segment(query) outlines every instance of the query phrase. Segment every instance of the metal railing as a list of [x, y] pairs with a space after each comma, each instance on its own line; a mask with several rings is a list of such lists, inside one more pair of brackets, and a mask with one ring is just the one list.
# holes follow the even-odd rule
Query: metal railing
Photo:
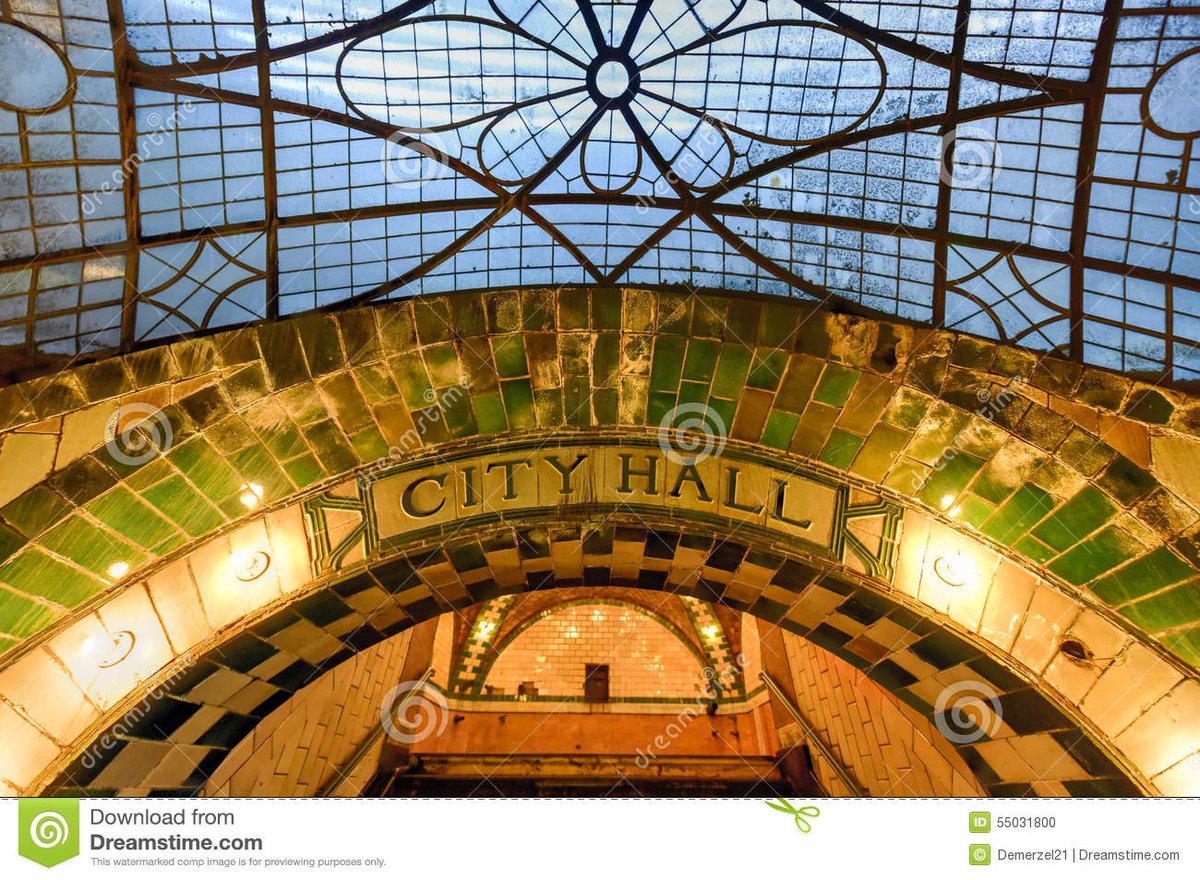
[[801, 729], [807, 741], [813, 745], [821, 756], [834, 772], [853, 797], [866, 797], [865, 792], [855, 781], [846, 768], [845, 769], [812, 725], [776, 682], [765, 672], [760, 672], [760, 678], [772, 695], [778, 699]]

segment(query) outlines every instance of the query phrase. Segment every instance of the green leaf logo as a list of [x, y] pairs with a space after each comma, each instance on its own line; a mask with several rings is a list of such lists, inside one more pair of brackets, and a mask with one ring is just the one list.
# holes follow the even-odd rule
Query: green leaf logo
[[69, 798], [23, 798], [18, 801], [18, 854], [45, 867], [52, 867], [79, 855], [79, 800]]

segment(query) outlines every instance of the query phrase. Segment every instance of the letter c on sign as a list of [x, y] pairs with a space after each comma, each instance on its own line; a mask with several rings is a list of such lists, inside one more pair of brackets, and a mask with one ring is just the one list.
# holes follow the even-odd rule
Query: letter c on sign
[[422, 509], [416, 505], [414, 497], [418, 488], [425, 483], [435, 483], [439, 488], [443, 488], [448, 474], [441, 474], [422, 477], [409, 484], [403, 492], [401, 498], [401, 506], [404, 513], [415, 518], [424, 518], [437, 514], [447, 502], [444, 496], [435, 507]]

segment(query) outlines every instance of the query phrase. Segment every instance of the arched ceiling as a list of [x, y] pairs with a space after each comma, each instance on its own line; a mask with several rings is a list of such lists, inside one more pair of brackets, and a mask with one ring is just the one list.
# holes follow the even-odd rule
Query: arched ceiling
[[741, 289], [842, 305], [959, 331], [1166, 382], [1190, 382], [1200, 375], [1195, 142], [1200, 125], [1186, 93], [1197, 73], [1200, 14], [1131, 0], [889, 0], [875, 4], [802, 0], [644, 0], [616, 3], [563, 0], [436, 0], [283, 3], [270, 0], [119, 0], [101, 14], [56, 2], [0, 7], [0, 29], [13, 44], [0, 91], [0, 339], [6, 368], [17, 371], [324, 307], [452, 290], [575, 284]]
[[[436, 614], [517, 591], [583, 585], [668, 589], [775, 621], [862, 668], [908, 703], [932, 714], [945, 688], [967, 675], [997, 695], [1013, 739], [1041, 749], [1054, 733], [1099, 750], [1071, 758], [1082, 769], [1077, 793], [1193, 792], [1197, 726], [1195, 496], [1184, 475], [1195, 454], [1194, 400], [1089, 368], [947, 334], [825, 312], [799, 303], [763, 297], [567, 289], [425, 298], [283, 321], [122, 356], [4, 389], [9, 424], [0, 451], [9, 499], [1, 506], [7, 555], [0, 567], [7, 651], [0, 663], [0, 719], [8, 748], [0, 776], [12, 790], [42, 790], [150, 695], [189, 693], [222, 665], [243, 676], [259, 666], [264, 707], [302, 685], [316, 669]], [[672, 459], [689, 439], [671, 420], [701, 400], [709, 419], [702, 462]], [[240, 706], [211, 737], [244, 735], [257, 717]], [[1074, 660], [1058, 649], [1070, 637], [1087, 650]]]

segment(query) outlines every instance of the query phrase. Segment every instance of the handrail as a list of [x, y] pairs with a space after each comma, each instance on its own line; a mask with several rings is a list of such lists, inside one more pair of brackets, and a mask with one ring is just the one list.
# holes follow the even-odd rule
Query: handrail
[[777, 683], [764, 671], [760, 673], [760, 678], [769, 690], [784, 706], [801, 729], [808, 741], [812, 743], [823, 758], [833, 769], [835, 773], [853, 797], [866, 797], [865, 793], [833, 754], [815, 729]]
[[[344, 772], [340, 769], [335, 771], [336, 777], [318, 792], [317, 797], [332, 797], [352, 774], [360, 763], [379, 741], [386, 731], [385, 726], [381, 723], [359, 746], [344, 765]], [[415, 684], [391, 710], [392, 715], [398, 714], [416, 694], [420, 693], [436, 671], [431, 665], [422, 675]]]

